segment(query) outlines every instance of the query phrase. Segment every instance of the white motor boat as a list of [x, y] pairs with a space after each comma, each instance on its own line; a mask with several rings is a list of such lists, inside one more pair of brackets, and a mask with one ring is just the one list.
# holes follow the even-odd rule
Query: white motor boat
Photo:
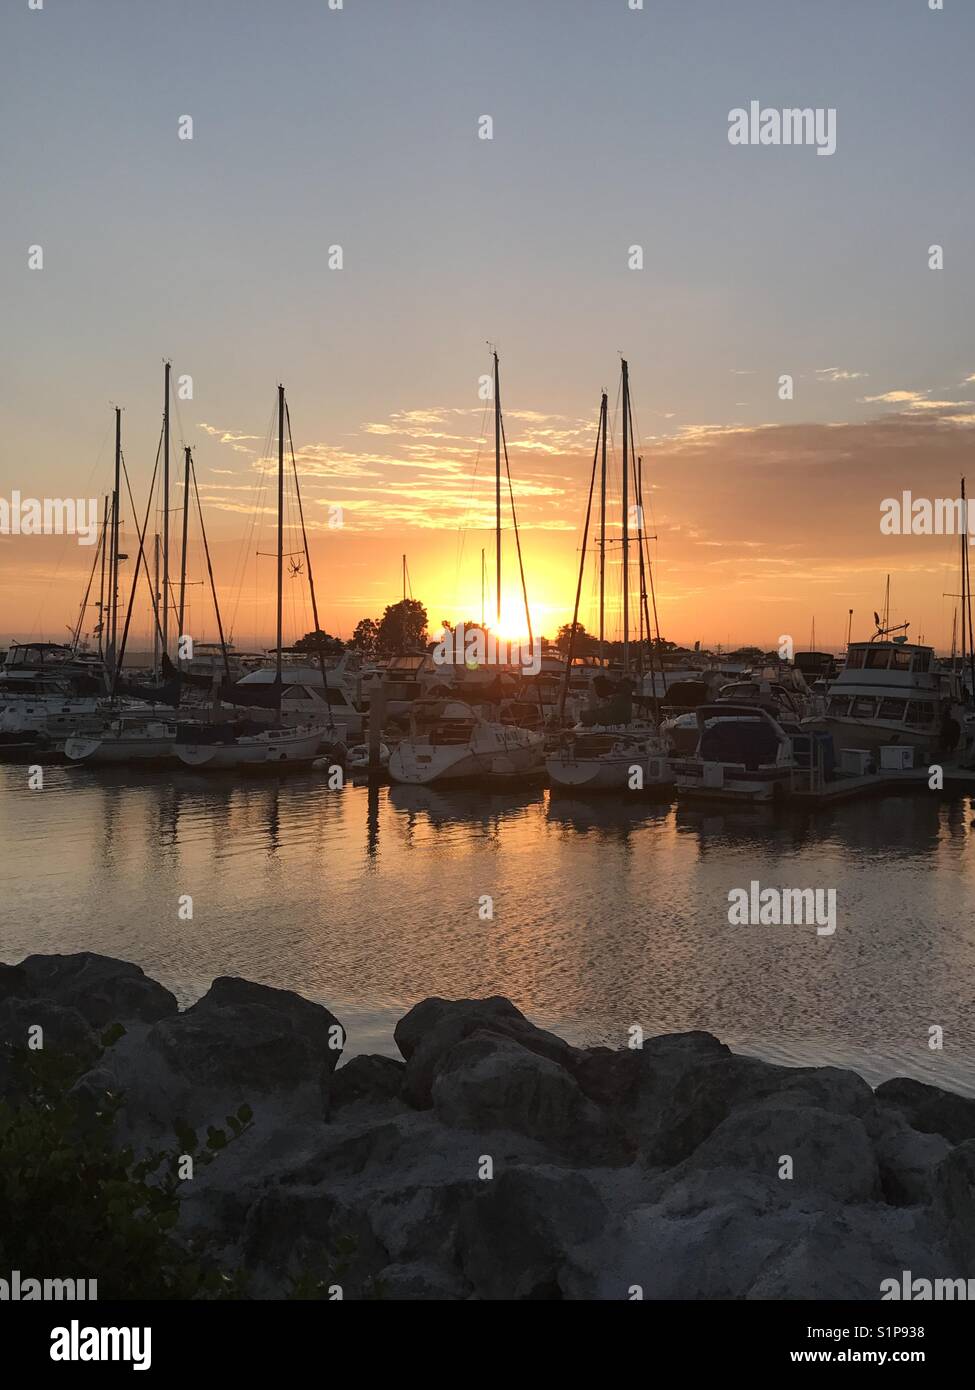
[[850, 643], [845, 664], [837, 679], [829, 687], [825, 714], [806, 723], [831, 733], [838, 755], [844, 750], [865, 750], [875, 754], [884, 745], [909, 745], [918, 750], [918, 763], [935, 759], [941, 738], [942, 717], [946, 707], [960, 720], [964, 719], [965, 706], [960, 674], [940, 667], [932, 647], [908, 643], [905, 637]]
[[201, 725], [190, 733], [181, 729], [179, 740], [174, 744], [174, 752], [179, 761], [189, 767], [209, 770], [248, 769], [282, 769], [310, 765], [317, 757], [323, 734], [322, 727], [271, 728], [252, 733], [234, 735], [232, 728]]
[[544, 739], [543, 734], [483, 718], [464, 702], [455, 700], [417, 701], [412, 720], [413, 732], [396, 746], [389, 759], [389, 775], [394, 782], [411, 785], [424, 785], [484, 778], [502, 780], [540, 771], [544, 760]]
[[69, 762], [90, 765], [172, 762], [174, 758], [174, 750], [178, 734], [177, 725], [169, 720], [122, 717], [112, 721], [97, 733], [73, 735], [65, 740], [64, 753]]
[[577, 726], [565, 737], [559, 750], [546, 756], [546, 767], [551, 783], [561, 787], [594, 790], [646, 790], [673, 786], [674, 780], [664, 742], [653, 725], [630, 724], [617, 726]]
[[775, 801], [791, 785], [800, 766], [791, 734], [763, 706], [729, 703], [702, 705], [696, 713], [700, 732], [697, 753], [694, 758], [676, 758], [672, 762], [679, 800], [691, 798], [759, 803]]

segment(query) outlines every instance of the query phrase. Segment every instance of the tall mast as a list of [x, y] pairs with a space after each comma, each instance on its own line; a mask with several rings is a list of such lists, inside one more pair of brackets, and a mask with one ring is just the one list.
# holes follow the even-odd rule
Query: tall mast
[[280, 686], [282, 679], [283, 584], [283, 516], [284, 494], [284, 417], [285, 403], [284, 386], [279, 384], [278, 390], [279, 446], [278, 476], [277, 563], [276, 682]]
[[500, 629], [502, 596], [501, 537], [501, 467], [500, 463], [501, 441], [501, 416], [498, 354], [495, 350], [493, 354], [494, 368], [496, 484], [496, 588], [497, 592], [496, 613], [497, 624]]
[[164, 654], [168, 656], [169, 576], [169, 511], [170, 489], [170, 382], [171, 364], [167, 360], [164, 371], [164, 449], [163, 488], [163, 605], [162, 628], [162, 649]]
[[481, 626], [484, 630], [485, 622], [485, 550], [482, 546], [481, 553]]
[[117, 646], [118, 593], [119, 513], [121, 470], [121, 409], [116, 406], [115, 457], [115, 464], [113, 502], [112, 536], [109, 575], [109, 605], [110, 621], [108, 647], [109, 665], [114, 677]]
[[628, 364], [625, 358], [622, 362], [622, 406], [623, 412], [622, 435], [622, 584], [623, 616], [623, 673], [627, 674], [629, 667], [629, 595], [628, 572], [629, 533], [628, 520], [629, 414], [629, 389]]
[[[154, 614], [158, 614], [160, 569], [160, 540], [159, 533], [154, 533], [154, 555], [153, 588], [152, 596], [153, 600]], [[158, 679], [159, 671], [159, 630], [158, 625], [154, 620], [153, 635], [153, 676]]]
[[109, 498], [107, 494], [104, 498], [101, 544], [101, 570], [100, 579], [98, 652], [99, 658], [104, 659], [105, 647], [105, 581], [107, 538], [107, 532], [109, 516]]
[[177, 640], [178, 648], [184, 633], [184, 626], [188, 525], [191, 451], [189, 446], [185, 446], [184, 457], [183, 515], [182, 530], [181, 561]]
[[601, 399], [600, 417], [601, 449], [600, 504], [600, 559], [599, 582], [599, 630], [600, 656], [605, 661], [605, 568], [606, 546], [606, 499], [607, 477], [607, 437], [608, 395], [603, 391]]
[[403, 601], [405, 602], [407, 595], [407, 582], [406, 559], [405, 552], [402, 557], [402, 579]]

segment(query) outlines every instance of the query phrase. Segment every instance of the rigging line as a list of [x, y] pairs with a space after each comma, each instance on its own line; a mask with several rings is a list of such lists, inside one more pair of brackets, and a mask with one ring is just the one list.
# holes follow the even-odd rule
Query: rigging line
[[72, 651], [77, 651], [89, 598], [104, 539], [104, 535], [100, 535], [96, 549], [88, 582], [82, 602], [76, 627], [72, 632]]
[[[127, 608], [121, 643], [116, 659], [111, 694], [115, 697], [122, 668], [127, 640], [138, 584], [139, 565], [141, 561], [146, 577], [146, 581], [152, 597], [152, 607], [155, 619], [157, 633], [161, 642], [162, 634], [157, 603], [144, 551], [144, 539], [150, 518], [157, 473], [157, 469], [154, 469], [145, 515], [139, 538], [139, 552]], [[133, 516], [137, 516], [132, 490], [123, 453], [120, 450], [120, 460]]]
[[[666, 695], [666, 683], [663, 670], [663, 656], [660, 644], [660, 632], [652, 564], [649, 548], [649, 540], [645, 524], [645, 515], [643, 503], [642, 472], [642, 454], [641, 466], [636, 478], [640, 521], [640, 545], [641, 597], [647, 630], [651, 683], [653, 690], [655, 712], [659, 721], [659, 703], [656, 696], [654, 664], [654, 651], [657, 656], [660, 670], [662, 694]], [[646, 587], [647, 577], [649, 582], [653, 613], [654, 626], [651, 630]], [[635, 438], [631, 408], [630, 419], [630, 436]], [[644, 564], [644, 548], [646, 548], [646, 560]]]
[[519, 566], [528, 631], [529, 645], [533, 649], [534, 643], [522, 554], [509, 461], [503, 415], [499, 414], [501, 433], [505, 464]]
[[228, 682], [232, 679], [227, 648], [214, 578], [202, 508], [197, 482], [195, 466], [195, 460], [191, 453], [190, 470], [199, 518], [207, 568], [220, 640], [225, 672]]
[[[298, 509], [308, 573], [314, 627], [316, 634], [321, 631], [311, 559], [304, 519], [300, 486], [293, 444], [289, 405], [285, 398], [285, 414], [287, 425], [289, 445], [293, 469]], [[318, 642], [319, 662], [323, 684], [323, 698], [326, 704], [329, 728], [334, 732], [334, 724], [329, 697], [323, 644]]]
[[[239, 551], [232, 578], [232, 586], [236, 596], [234, 608], [231, 618], [230, 627], [232, 631], [236, 629], [238, 615], [246, 578], [246, 573], [254, 542], [254, 534], [258, 524], [258, 519], [262, 514], [269, 473], [271, 442], [277, 405], [272, 410], [264, 440], [264, 444], [259, 462], [262, 466], [259, 476], [256, 504], [251, 514], [250, 521]], [[254, 621], [256, 625], [256, 601], [257, 586], [255, 577], [255, 594]], [[256, 626], [254, 632], [255, 646], [257, 643]], [[255, 576], [257, 568], [255, 559]]]
[[565, 670], [560, 694], [559, 713], [559, 724], [563, 720], [573, 656], [583, 577], [597, 467], [600, 449], [600, 433], [602, 425], [602, 405], [600, 405], [600, 423], [597, 429], [590, 483], [580, 556], [580, 566], [576, 592], [572, 626], [570, 631]]
[[458, 529], [457, 546], [455, 558], [454, 600], [456, 604], [459, 575], [466, 539], [466, 530], [470, 524], [477, 474], [483, 447], [486, 439], [485, 430], [489, 402], [485, 401], [480, 428], [477, 451], [475, 458], [468, 498], [462, 520]]

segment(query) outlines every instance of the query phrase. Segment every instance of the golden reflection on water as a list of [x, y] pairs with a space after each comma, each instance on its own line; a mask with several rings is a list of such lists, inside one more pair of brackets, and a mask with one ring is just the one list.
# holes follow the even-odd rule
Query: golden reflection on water
[[[857, 1065], [872, 1079], [899, 1071], [974, 1090], [975, 885], [968, 866], [972, 807], [922, 794], [857, 803], [812, 816], [740, 809], [693, 809], [633, 799], [560, 797], [536, 790], [502, 794], [402, 787], [330, 789], [320, 774], [243, 781], [190, 773], [46, 769], [44, 792], [27, 792], [25, 767], [0, 767], [0, 826], [6, 899], [0, 953], [9, 962], [32, 952], [94, 950], [134, 960], [189, 1002], [218, 974], [238, 974], [326, 1001], [348, 1022], [353, 1049], [388, 1047], [392, 1021], [420, 997], [506, 994], [531, 1017], [579, 1041], [623, 1044], [634, 1022], [647, 1033], [704, 1027], [736, 1046], [782, 1060]], [[730, 927], [727, 892], [754, 879], [765, 885], [836, 888], [840, 922], [833, 938], [818, 937], [813, 927]], [[926, 1047], [932, 1023], [946, 1030], [942, 1054]], [[186, 893], [194, 900], [192, 921], [181, 920], [177, 908]], [[494, 901], [493, 919], [478, 913], [485, 895]]]

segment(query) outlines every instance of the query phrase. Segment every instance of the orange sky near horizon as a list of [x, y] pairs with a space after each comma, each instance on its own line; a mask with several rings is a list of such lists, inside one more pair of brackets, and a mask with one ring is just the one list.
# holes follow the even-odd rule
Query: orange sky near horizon
[[[958, 587], [958, 540], [943, 536], [883, 536], [879, 525], [881, 501], [906, 489], [919, 497], [954, 497], [972, 444], [975, 421], [964, 402], [928, 401], [924, 392], [893, 392], [873, 408], [882, 412], [853, 423], [694, 426], [640, 440], [661, 633], [679, 644], [775, 646], [787, 633], [802, 650], [815, 632], [817, 648], [842, 648], [851, 607], [854, 637], [868, 637], [890, 573], [892, 620], [911, 620], [910, 636], [948, 648]], [[494, 610], [493, 439], [484, 437], [484, 410], [437, 407], [404, 412], [362, 427], [352, 444], [295, 443], [323, 627], [346, 639], [362, 617], [377, 617], [402, 595], [401, 555], [408, 556], [411, 593], [427, 607], [432, 636], [444, 620], [479, 619], [481, 610], [481, 548], [486, 550], [488, 621]], [[572, 613], [596, 421], [513, 411], [505, 417], [534, 629], [550, 637]], [[241, 650], [271, 645], [274, 634], [274, 451], [255, 436], [200, 421], [197, 466], [225, 627]], [[65, 639], [76, 618], [95, 552], [68, 538], [0, 536], [0, 636], [4, 640]], [[199, 642], [217, 638], [196, 521], [191, 512], [187, 628]], [[607, 633], [620, 636], [619, 430], [611, 449]], [[506, 485], [504, 486], [503, 633], [511, 638], [526, 630]], [[304, 572], [285, 578], [285, 641], [313, 626]], [[589, 630], [597, 627], [595, 513], [580, 609]], [[129, 651], [144, 649], [150, 636], [149, 603], [143, 582], [133, 613]], [[138, 550], [129, 507], [123, 507], [129, 575]], [[631, 621], [635, 632], [638, 578], [635, 549], [631, 559]], [[180, 507], [178, 449], [173, 445], [173, 508]], [[145, 506], [145, 483], [130, 460], [137, 505]], [[286, 550], [301, 548], [291, 503]], [[103, 456], [94, 474], [106, 486], [111, 461]], [[171, 524], [176, 537], [182, 524], [177, 510]], [[171, 579], [179, 577], [175, 541]]]

